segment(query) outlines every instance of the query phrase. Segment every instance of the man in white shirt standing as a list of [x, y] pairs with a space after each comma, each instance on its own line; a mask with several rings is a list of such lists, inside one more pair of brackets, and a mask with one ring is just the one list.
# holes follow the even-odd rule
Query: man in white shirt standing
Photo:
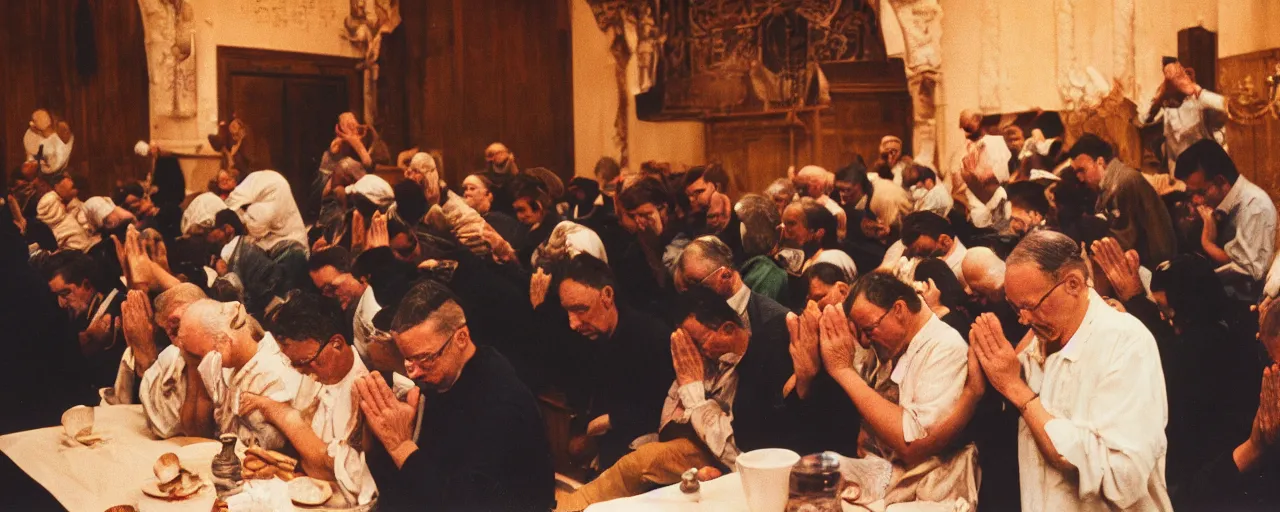
[[1201, 140], [1190, 147], [1179, 157], [1175, 176], [1186, 184], [1189, 193], [1203, 197], [1206, 204], [1197, 208], [1204, 222], [1201, 243], [1206, 254], [1218, 267], [1217, 273], [1227, 287], [1228, 296], [1251, 304], [1259, 298], [1262, 282], [1275, 253], [1274, 235], [1277, 221], [1277, 212], [1274, 204], [1266, 192], [1240, 174], [1230, 157], [1221, 146], [1211, 140]]
[[1020, 410], [1018, 445], [1022, 509], [1032, 511], [1172, 510], [1165, 481], [1167, 402], [1159, 351], [1152, 334], [1134, 317], [1114, 310], [1087, 284], [1087, 267], [1074, 240], [1060, 233], [1039, 230], [1027, 236], [1007, 258], [1005, 296], [1034, 335], [1027, 345], [1016, 350], [1004, 337], [998, 319], [986, 313], [975, 324], [970, 340], [992, 387]]
[[1164, 66], [1165, 79], [1145, 116], [1139, 120], [1142, 126], [1162, 122], [1165, 139], [1165, 153], [1170, 163], [1174, 163], [1184, 151], [1199, 141], [1207, 139], [1222, 143], [1219, 130], [1211, 130], [1206, 118], [1217, 116], [1220, 129], [1221, 119], [1226, 117], [1226, 102], [1223, 96], [1204, 89], [1195, 83], [1194, 79], [1180, 63], [1174, 61]]

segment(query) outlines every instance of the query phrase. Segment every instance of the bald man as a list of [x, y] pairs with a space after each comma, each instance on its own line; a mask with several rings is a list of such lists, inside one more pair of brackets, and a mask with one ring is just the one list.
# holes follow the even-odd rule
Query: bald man
[[181, 319], [176, 342], [183, 350], [186, 378], [185, 399], [181, 410], [180, 432], [190, 436], [215, 437], [224, 433], [235, 433], [247, 444], [255, 444], [270, 449], [280, 449], [287, 439], [257, 411], [244, 416], [240, 416], [239, 397], [247, 392], [278, 402], [292, 402], [296, 397], [302, 377], [291, 365], [272, 336], [251, 317], [239, 302], [224, 303], [202, 298], [190, 304]]

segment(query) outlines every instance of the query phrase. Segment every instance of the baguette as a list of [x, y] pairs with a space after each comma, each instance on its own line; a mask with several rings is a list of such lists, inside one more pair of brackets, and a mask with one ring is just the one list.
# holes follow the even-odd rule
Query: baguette
[[244, 464], [244, 468], [249, 470], [256, 471], [260, 470], [266, 466], [267, 464], [260, 459], [256, 458], [252, 458], [246, 457]]

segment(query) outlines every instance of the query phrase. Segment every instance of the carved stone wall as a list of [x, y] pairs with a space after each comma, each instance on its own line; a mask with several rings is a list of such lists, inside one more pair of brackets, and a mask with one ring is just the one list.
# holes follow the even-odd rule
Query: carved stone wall
[[887, 3], [894, 11], [901, 27], [905, 44], [904, 56], [908, 83], [913, 105], [913, 144], [916, 161], [936, 165], [938, 133], [937, 120], [937, 100], [942, 82], [941, 69], [942, 58], [941, 47], [941, 27], [942, 9], [937, 0], [891, 0]]
[[142, 15], [145, 30], [151, 105], [154, 115], [178, 118], [189, 118], [195, 116], [197, 111], [197, 97], [195, 39], [195, 7], [187, 0], [138, 0]]

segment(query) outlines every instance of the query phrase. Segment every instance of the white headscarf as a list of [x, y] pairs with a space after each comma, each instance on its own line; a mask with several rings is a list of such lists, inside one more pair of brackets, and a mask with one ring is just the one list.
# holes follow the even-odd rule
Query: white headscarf
[[96, 229], [102, 229], [105, 219], [115, 210], [116, 206], [110, 198], [102, 196], [94, 196], [83, 202], [82, 210], [85, 214], [87, 220], [92, 227]]
[[65, 169], [70, 157], [74, 142], [74, 137], [68, 142], [64, 143], [56, 133], [45, 138], [30, 128], [24, 135], [24, 147], [27, 159], [32, 160], [37, 152], [43, 147], [42, 154], [45, 160], [41, 170], [46, 174], [53, 174]]
[[208, 228], [213, 226], [217, 213], [228, 208], [225, 203], [218, 195], [211, 192], [206, 192], [193, 199], [184, 212], [181, 222], [181, 230], [184, 235], [189, 234], [191, 229], [198, 226]]
[[600, 238], [593, 230], [582, 225], [569, 221], [561, 221], [553, 230], [547, 241], [538, 247], [532, 256], [531, 263], [536, 267], [544, 263], [571, 258], [579, 254], [586, 253], [608, 264], [607, 254]]

